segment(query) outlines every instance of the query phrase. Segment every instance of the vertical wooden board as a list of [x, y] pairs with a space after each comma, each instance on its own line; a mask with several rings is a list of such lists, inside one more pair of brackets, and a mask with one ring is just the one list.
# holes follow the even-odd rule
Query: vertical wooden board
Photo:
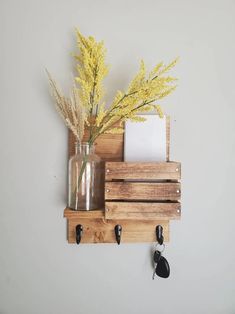
[[[95, 153], [104, 161], [123, 161], [123, 155], [124, 135], [122, 134], [102, 134], [102, 135], [98, 137], [94, 144], [95, 146]], [[72, 132], [70, 130], [69, 132], [69, 157], [70, 157], [75, 154], [75, 147], [76, 139]], [[86, 130], [83, 141], [85, 141], [84, 142], [88, 140], [88, 133]]]

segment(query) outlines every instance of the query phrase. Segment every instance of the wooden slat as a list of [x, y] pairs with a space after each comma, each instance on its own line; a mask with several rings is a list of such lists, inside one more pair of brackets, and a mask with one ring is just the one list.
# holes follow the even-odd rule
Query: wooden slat
[[168, 180], [179, 180], [181, 176], [181, 164], [178, 162], [143, 162], [139, 163], [133, 162], [105, 162], [105, 180], [108, 181], [117, 179], [132, 180], [157, 180], [161, 179]]
[[105, 182], [105, 200], [153, 200], [151, 201], [169, 200], [176, 201], [180, 199], [180, 183], [158, 183], [152, 182], [154, 183], [118, 182]]
[[177, 202], [156, 203], [136, 202], [119, 202], [105, 201], [105, 219], [130, 219], [151, 220], [155, 220], [160, 219], [158, 220], [180, 219], [180, 214], [181, 204]]
[[169, 242], [169, 221], [161, 221], [157, 220], [153, 221], [125, 220], [116, 220], [94, 219], [79, 219], [68, 219], [68, 243], [75, 243], [75, 229], [77, 224], [82, 224], [83, 228], [83, 233], [81, 243], [116, 243], [114, 228], [116, 224], [120, 224], [122, 227], [122, 234], [121, 243], [125, 243], [130, 242], [134, 243], [149, 242], [156, 242], [156, 238], [155, 229], [158, 224], [163, 225], [164, 235], [164, 240]]

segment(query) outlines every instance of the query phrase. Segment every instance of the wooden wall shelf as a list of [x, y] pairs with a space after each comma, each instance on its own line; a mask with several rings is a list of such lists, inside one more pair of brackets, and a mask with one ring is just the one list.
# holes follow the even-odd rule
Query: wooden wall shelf
[[[167, 130], [167, 145], [166, 150], [168, 158], [166, 162], [145, 162], [143, 163], [123, 162], [123, 146], [124, 140], [122, 134], [113, 135], [109, 134], [102, 135], [96, 142], [97, 153], [101, 156], [105, 164], [104, 207], [98, 210], [90, 211], [76, 211], [66, 208], [64, 212], [64, 217], [67, 218], [68, 228], [68, 243], [76, 243], [76, 226], [80, 224], [83, 228], [81, 243], [116, 243], [114, 228], [117, 224], [122, 226], [122, 231], [121, 242], [156, 242], [156, 236], [155, 230], [157, 225], [162, 225], [164, 232], [164, 237], [165, 241], [169, 241], [169, 221], [173, 219], [179, 219], [181, 212], [181, 186], [180, 182], [181, 176], [181, 164], [178, 162], [173, 162], [169, 161], [169, 124]], [[69, 134], [69, 155], [73, 155], [73, 149], [75, 140], [71, 132]]]

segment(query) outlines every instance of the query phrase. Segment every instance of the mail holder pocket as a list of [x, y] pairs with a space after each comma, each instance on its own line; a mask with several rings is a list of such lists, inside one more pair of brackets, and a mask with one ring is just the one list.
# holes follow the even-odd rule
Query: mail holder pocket
[[181, 207], [180, 201], [181, 195], [181, 185], [179, 181], [181, 177], [181, 165], [177, 162], [159, 162], [143, 163], [121, 162], [106, 162], [105, 167], [105, 219], [134, 219], [138, 220], [175, 219], [179, 219]]

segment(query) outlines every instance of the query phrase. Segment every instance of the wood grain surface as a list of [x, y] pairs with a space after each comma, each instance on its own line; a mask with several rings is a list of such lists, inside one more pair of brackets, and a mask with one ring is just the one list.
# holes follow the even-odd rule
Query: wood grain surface
[[103, 209], [95, 210], [89, 210], [91, 211], [85, 210], [73, 210], [69, 208], [65, 208], [64, 213], [64, 217], [68, 218], [69, 219], [89, 219], [104, 218], [104, 211]]
[[163, 179], [166, 180], [179, 180], [181, 176], [181, 164], [178, 162], [143, 162], [139, 163], [133, 162], [105, 162], [105, 180], [108, 181], [120, 179], [129, 180], [146, 180], [146, 181]]
[[176, 201], [180, 200], [180, 183], [156, 183], [124, 182], [105, 182], [105, 200], [141, 200], [158, 201], [162, 200], [166, 201], [167, 200]]
[[119, 202], [105, 201], [105, 219], [125, 219], [148, 220], [161, 220], [180, 219], [181, 205], [179, 202], [151, 203], [141, 202]]
[[[103, 134], [96, 140], [94, 144], [95, 146], [95, 153], [104, 161], [123, 161], [123, 153], [124, 139], [124, 135], [122, 134]], [[71, 131], [69, 131], [69, 157], [70, 157], [75, 154], [75, 145], [76, 141], [75, 137]], [[88, 140], [88, 132], [86, 129], [85, 134], [83, 140], [84, 142]]]
[[81, 243], [116, 243], [114, 228], [119, 223], [122, 227], [122, 232], [121, 243], [132, 242], [132, 243], [151, 242], [156, 242], [156, 238], [155, 229], [158, 224], [163, 225], [164, 235], [164, 240], [169, 242], [169, 221], [163, 220], [164, 221], [158, 220], [142, 220], [144, 221], [136, 220], [105, 220], [104, 218], [90, 219], [81, 218], [79, 219], [68, 219], [68, 243], [75, 243], [75, 229], [77, 224], [81, 224], [83, 227], [83, 233]]

